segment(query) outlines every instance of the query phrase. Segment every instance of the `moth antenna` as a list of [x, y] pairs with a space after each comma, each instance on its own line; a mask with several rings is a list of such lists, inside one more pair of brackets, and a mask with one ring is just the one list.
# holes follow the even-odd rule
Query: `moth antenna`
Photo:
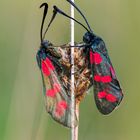
[[89, 29], [77, 20], [71, 17], [65, 13], [56, 6], [53, 6], [55, 12], [57, 13], [57, 12], [62, 15], [68, 18], [73, 20], [77, 23], [79, 24], [89, 32]]
[[92, 30], [86, 18], [82, 12], [80, 10], [71, 0], [67, 0], [67, 2], [69, 2], [81, 15], [85, 21], [90, 31], [91, 33], [92, 31]]
[[40, 37], [42, 43], [43, 40], [43, 28], [45, 19], [48, 12], [48, 4], [46, 3], [42, 3], [40, 6], [40, 8], [44, 7], [44, 11], [42, 20], [40, 32]]
[[51, 24], [56, 16], [57, 12], [58, 11], [53, 10], [53, 14], [51, 19], [48, 25], [48, 26], [45, 31], [43, 36], [43, 40], [45, 38], [45, 34], [46, 34]]

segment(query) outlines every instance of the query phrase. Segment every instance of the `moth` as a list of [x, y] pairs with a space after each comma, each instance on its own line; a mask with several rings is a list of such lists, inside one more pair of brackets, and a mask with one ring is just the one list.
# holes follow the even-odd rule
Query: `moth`
[[[42, 78], [43, 82], [43, 86], [45, 99], [45, 104], [47, 112], [50, 114], [53, 119], [61, 124], [65, 125], [63, 126], [71, 127], [71, 119], [70, 102], [71, 104], [70, 96], [68, 96], [68, 94], [60, 79], [60, 77], [63, 77], [63, 69], [61, 64], [59, 60], [62, 58], [61, 54], [55, 46], [47, 40], [44, 40], [45, 35], [50, 25], [50, 23], [45, 31], [43, 36], [43, 29], [44, 23], [48, 10], [48, 5], [47, 3], [43, 3], [40, 7], [40, 8], [44, 7], [44, 12], [41, 26], [40, 33], [41, 44], [36, 56], [38, 65], [41, 71]], [[77, 123], [77, 118], [75, 114], [75, 120], [74, 124], [76, 127]], [[53, 17], [55, 17], [55, 12], [54, 15]]]
[[98, 109], [102, 114], [106, 115], [110, 113], [119, 105], [123, 98], [123, 93], [118, 80], [116, 76], [115, 71], [112, 64], [111, 60], [110, 60], [106, 46], [102, 38], [96, 35], [92, 30], [87, 20], [83, 14], [80, 10], [71, 0], [67, 0], [81, 15], [85, 21], [88, 27], [88, 28], [78, 21], [79, 20], [74, 19], [65, 13], [60, 9], [56, 6], [54, 6], [54, 12], [62, 15], [73, 20], [85, 28], [88, 31], [84, 34], [83, 39], [84, 44], [85, 42], [84, 49], [85, 56], [89, 61], [90, 62], [89, 67], [91, 72], [92, 78], [91, 83], [93, 83], [94, 93], [94, 97], [96, 105]]

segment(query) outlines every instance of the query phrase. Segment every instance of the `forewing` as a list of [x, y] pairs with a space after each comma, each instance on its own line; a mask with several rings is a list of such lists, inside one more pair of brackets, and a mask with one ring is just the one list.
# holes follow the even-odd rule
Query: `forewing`
[[[53, 60], [46, 56], [45, 60], [40, 58], [41, 67], [41, 71], [43, 80], [45, 99], [46, 108], [47, 112], [51, 115], [53, 119], [60, 123], [64, 125], [64, 126], [71, 127], [71, 119], [70, 102], [70, 98], [64, 89], [62, 84], [61, 83], [59, 79], [59, 77], [57, 73], [53, 64]], [[77, 124], [77, 119], [75, 114], [75, 123], [74, 121], [75, 127]]]
[[101, 38], [97, 38], [93, 43], [93, 44], [90, 49], [90, 59], [91, 67], [93, 78], [94, 94], [95, 100], [97, 107], [102, 114], [108, 114], [112, 112], [120, 103], [123, 97], [122, 89], [121, 88], [118, 80], [117, 79], [114, 69], [108, 55], [105, 44]]

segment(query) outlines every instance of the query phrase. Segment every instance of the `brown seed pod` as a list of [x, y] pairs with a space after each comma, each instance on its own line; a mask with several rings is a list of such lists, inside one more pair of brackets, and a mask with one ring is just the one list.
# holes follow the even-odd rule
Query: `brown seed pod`
[[[83, 43], [79, 44], [76, 44], [75, 42], [74, 55], [74, 78], [75, 76], [74, 83], [75, 87], [74, 87], [76, 102], [77, 103], [79, 104], [81, 100], [85, 97], [86, 93], [91, 86], [90, 78], [91, 76], [91, 72], [89, 67], [89, 63], [86, 58], [84, 51], [85, 46], [84, 45]], [[60, 54], [62, 56], [60, 60], [59, 61], [61, 64], [63, 68], [63, 73], [60, 74], [60, 78], [63, 85], [67, 91], [68, 95], [70, 96], [71, 78], [71, 55], [70, 57], [71, 51], [71, 47], [68, 43], [67, 45], [64, 45], [57, 48], [57, 50]]]

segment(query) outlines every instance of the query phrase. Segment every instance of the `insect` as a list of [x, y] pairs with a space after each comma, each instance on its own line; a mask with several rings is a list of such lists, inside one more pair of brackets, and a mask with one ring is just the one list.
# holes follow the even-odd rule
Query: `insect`
[[75, 19], [71, 17], [65, 13], [56, 6], [54, 6], [54, 11], [55, 15], [58, 13], [71, 19], [72, 19], [79, 24], [84, 27], [87, 31], [83, 37], [83, 41], [85, 44], [85, 49], [84, 54], [85, 52], [85, 57], [89, 60], [90, 64], [89, 67], [91, 71], [92, 77], [91, 84], [93, 81], [94, 93], [94, 97], [96, 105], [98, 109], [101, 113], [105, 115], [111, 113], [120, 103], [123, 97], [123, 93], [118, 80], [116, 76], [115, 71], [110, 60], [105, 43], [104, 42], [101, 37], [98, 36], [94, 34], [87, 20], [83, 14], [79, 9], [72, 1], [68, 0], [67, 0], [70, 4], [74, 6], [75, 8], [81, 15], [84, 19], [88, 27], [88, 28]]
[[[44, 92], [45, 96], [45, 104], [47, 112], [52, 116], [52, 118], [61, 124], [65, 125], [63, 126], [71, 127], [71, 123], [70, 119], [71, 115], [70, 106], [70, 98], [66, 92], [66, 91], [59, 77], [62, 75], [63, 71], [63, 69], [59, 60], [61, 58], [61, 54], [59, 53], [58, 52], [48, 40], [44, 40], [44, 37], [48, 29], [48, 28], [45, 31], [43, 37], [43, 29], [45, 18], [47, 14], [48, 10], [48, 5], [47, 3], [43, 3], [40, 7], [40, 8], [44, 7], [44, 12], [41, 27], [40, 33], [41, 43], [40, 49], [38, 51], [36, 56], [39, 68], [40, 68], [43, 81]], [[77, 119], [75, 114], [75, 123], [74, 121], [75, 127], [77, 124]], [[54, 18], [55, 16], [55, 11], [53, 17]], [[49, 27], [50, 25], [47, 26]]]

